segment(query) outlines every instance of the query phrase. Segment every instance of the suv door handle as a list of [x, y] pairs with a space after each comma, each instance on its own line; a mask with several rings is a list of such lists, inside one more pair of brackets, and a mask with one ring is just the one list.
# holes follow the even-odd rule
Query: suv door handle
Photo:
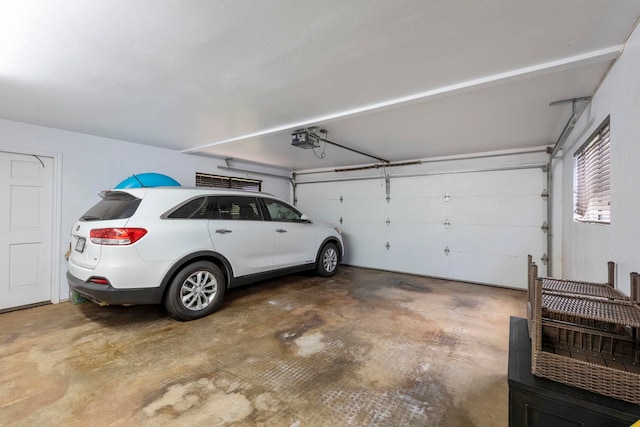
[[279, 233], [285, 233], [288, 231], [285, 229], [276, 229], [275, 231]]
[[220, 234], [227, 234], [232, 232], [232, 230], [226, 229], [218, 229], [214, 232]]

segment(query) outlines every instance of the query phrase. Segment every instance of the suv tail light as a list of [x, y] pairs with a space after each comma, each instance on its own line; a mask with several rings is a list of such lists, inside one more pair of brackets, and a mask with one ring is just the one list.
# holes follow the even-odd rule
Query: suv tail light
[[135, 243], [147, 233], [147, 230], [142, 228], [102, 228], [100, 229], [92, 229], [90, 232], [90, 239], [94, 244], [107, 245], [127, 245]]

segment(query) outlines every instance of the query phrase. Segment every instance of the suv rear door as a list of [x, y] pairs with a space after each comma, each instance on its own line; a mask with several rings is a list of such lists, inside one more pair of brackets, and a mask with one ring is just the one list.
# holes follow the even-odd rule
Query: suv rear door
[[221, 254], [230, 262], [234, 272], [234, 276], [238, 277], [273, 270], [274, 233], [268, 222], [265, 222], [256, 197], [244, 196], [219, 196], [208, 226], [215, 251]]
[[89, 234], [92, 229], [101, 228], [115, 228], [124, 227], [129, 219], [139, 206], [141, 199], [129, 193], [116, 191], [107, 193], [103, 199], [86, 212], [72, 227], [71, 238], [71, 244], [70, 261], [77, 265], [85, 268], [94, 269], [100, 259], [102, 246], [91, 242]]

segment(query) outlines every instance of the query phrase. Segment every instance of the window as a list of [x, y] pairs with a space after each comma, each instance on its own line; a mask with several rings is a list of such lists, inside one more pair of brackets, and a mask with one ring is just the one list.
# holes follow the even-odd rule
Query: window
[[257, 199], [252, 197], [232, 196], [220, 196], [217, 200], [217, 205], [214, 210], [213, 219], [244, 220], [249, 220], [258, 221], [262, 220], [262, 215], [258, 205]]
[[264, 199], [268, 211], [272, 221], [291, 222], [301, 222], [301, 218], [302, 214], [293, 208], [278, 201], [273, 200], [269, 199]]
[[187, 202], [172, 212], [167, 217], [171, 219], [207, 219], [211, 217], [215, 200], [211, 197], [198, 197]]
[[262, 181], [253, 179], [230, 177], [196, 172], [196, 187], [203, 187], [226, 188], [258, 192], [261, 191], [261, 185]]
[[610, 118], [608, 117], [596, 131], [574, 155], [574, 219], [583, 222], [610, 224]]
[[135, 212], [140, 204], [141, 200], [125, 192], [109, 192], [103, 197], [104, 198], [86, 212], [80, 219], [80, 221], [95, 221], [121, 219], [130, 218]]

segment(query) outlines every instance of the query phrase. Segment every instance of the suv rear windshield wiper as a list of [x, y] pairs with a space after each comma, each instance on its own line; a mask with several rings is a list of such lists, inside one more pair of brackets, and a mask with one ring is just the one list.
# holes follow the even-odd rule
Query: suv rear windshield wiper
[[80, 218], [80, 220], [87, 221], [93, 221], [100, 220], [103, 219], [95, 216], [88, 215], [85, 215]]

